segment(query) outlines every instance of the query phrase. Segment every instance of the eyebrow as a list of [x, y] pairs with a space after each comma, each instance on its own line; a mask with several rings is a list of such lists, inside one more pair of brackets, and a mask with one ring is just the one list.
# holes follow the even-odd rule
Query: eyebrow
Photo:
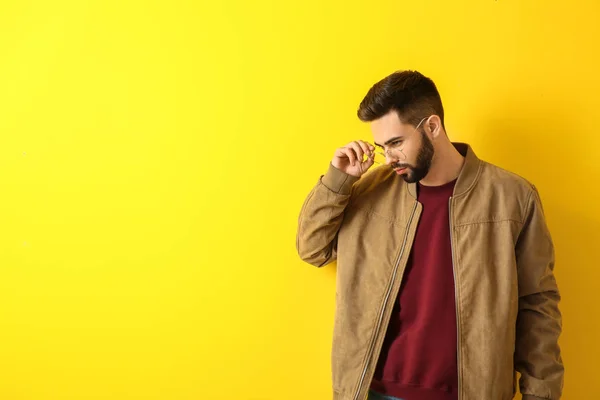
[[[385, 142], [384, 145], [388, 145], [390, 143], [399, 139], [403, 139], [403, 136], [398, 136], [390, 139]], [[375, 145], [381, 148], [383, 147], [383, 146], [375, 142], [374, 143]]]

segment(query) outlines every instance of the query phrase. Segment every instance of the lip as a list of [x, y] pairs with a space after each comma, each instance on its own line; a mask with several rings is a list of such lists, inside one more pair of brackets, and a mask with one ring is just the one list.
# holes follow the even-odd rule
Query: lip
[[393, 170], [398, 174], [404, 173], [403, 172], [407, 169], [405, 168], [398, 168]]

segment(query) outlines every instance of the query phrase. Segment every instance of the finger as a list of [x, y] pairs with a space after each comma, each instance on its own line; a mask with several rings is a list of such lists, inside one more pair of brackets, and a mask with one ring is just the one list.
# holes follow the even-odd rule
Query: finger
[[362, 164], [363, 172], [365, 172], [374, 165], [374, 158], [375, 157], [371, 156]]
[[347, 152], [348, 146], [347, 144], [346, 146], [337, 148], [335, 153], [335, 157], [340, 158], [350, 158], [350, 157]]
[[357, 158], [361, 163], [363, 160], [364, 151], [358, 142], [352, 142], [348, 145], [355, 151]]
[[368, 143], [367, 143], [363, 141], [358, 141], [358, 143], [365, 154], [367, 154], [367, 156], [370, 156], [372, 152], [370, 148], [369, 147]]
[[354, 151], [351, 147], [346, 147], [342, 150], [349, 160], [351, 165], [354, 166], [356, 161], [356, 155]]
[[347, 157], [346, 153], [345, 152], [345, 147], [339, 147], [341, 148], [337, 148], [334, 154], [334, 156], [338, 158], [342, 158]]

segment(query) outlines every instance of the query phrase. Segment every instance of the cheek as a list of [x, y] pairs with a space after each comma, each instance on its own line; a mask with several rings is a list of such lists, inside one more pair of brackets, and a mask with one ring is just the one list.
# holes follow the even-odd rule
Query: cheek
[[408, 142], [404, 148], [403, 147], [403, 152], [406, 157], [406, 161], [410, 163], [411, 164], [415, 164], [418, 158], [419, 153], [419, 149], [418, 146], [414, 146], [414, 144], [408, 144]]

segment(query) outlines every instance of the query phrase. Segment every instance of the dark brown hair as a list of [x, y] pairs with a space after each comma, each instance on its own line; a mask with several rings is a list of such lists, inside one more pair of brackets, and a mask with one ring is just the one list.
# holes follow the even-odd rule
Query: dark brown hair
[[416, 71], [405, 70], [395, 72], [373, 85], [360, 104], [357, 114], [359, 119], [364, 122], [370, 122], [380, 118], [392, 110], [397, 112], [401, 121], [415, 126], [424, 118], [433, 114], [438, 115], [444, 128], [444, 111], [439, 93], [433, 81]]

